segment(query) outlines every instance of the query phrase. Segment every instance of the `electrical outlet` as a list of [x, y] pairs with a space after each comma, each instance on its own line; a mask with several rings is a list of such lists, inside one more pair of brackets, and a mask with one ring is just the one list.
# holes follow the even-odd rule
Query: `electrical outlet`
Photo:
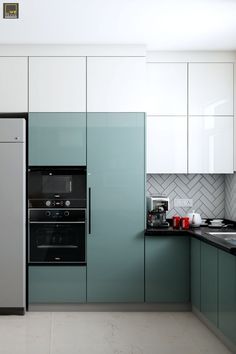
[[174, 199], [174, 207], [176, 207], [189, 208], [193, 206], [193, 200], [191, 199]]

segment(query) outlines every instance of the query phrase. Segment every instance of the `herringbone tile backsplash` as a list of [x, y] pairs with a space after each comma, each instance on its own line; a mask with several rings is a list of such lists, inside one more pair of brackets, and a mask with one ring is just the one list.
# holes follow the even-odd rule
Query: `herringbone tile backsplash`
[[235, 174], [225, 176], [225, 218], [227, 219], [236, 221], [236, 173], [233, 173]]
[[[183, 216], [193, 209], [201, 214], [202, 217], [209, 218], [224, 218], [225, 214], [224, 210], [225, 206], [225, 176], [217, 174], [190, 174], [186, 175], [182, 174], [177, 175], [169, 174], [148, 174], [146, 187], [147, 189], [147, 195], [167, 195], [170, 199], [170, 209], [167, 215], [168, 219], [177, 214]], [[174, 208], [174, 200], [175, 198], [193, 199], [193, 207], [189, 208]], [[236, 205], [236, 178], [234, 179], [235, 197], [234, 201]], [[236, 218], [236, 206], [234, 209], [234, 218]]]

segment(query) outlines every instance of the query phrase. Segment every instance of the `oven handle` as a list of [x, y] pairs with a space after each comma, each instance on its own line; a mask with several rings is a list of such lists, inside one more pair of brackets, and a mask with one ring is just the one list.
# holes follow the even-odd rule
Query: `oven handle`
[[52, 245], [40, 245], [36, 247], [39, 248], [71, 248], [69, 249], [74, 248], [78, 248], [78, 246], [73, 245], [69, 245], [65, 246], [67, 245], [64, 246], [60, 245], [56, 246]]
[[88, 207], [89, 211], [89, 216], [88, 229], [88, 233], [91, 234], [91, 188], [90, 186], [88, 192], [89, 196], [89, 203]]
[[85, 224], [85, 221], [63, 221], [65, 222], [61, 221], [31, 221], [28, 223], [33, 224]]

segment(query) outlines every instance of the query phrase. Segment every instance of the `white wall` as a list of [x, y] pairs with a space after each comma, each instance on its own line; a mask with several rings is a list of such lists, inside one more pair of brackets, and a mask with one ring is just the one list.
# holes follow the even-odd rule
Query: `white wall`
[[31, 44], [49, 43], [60, 44], [146, 44], [149, 50], [235, 50], [236, 23], [235, 19], [236, 7], [236, 1], [208, 0], [86, 0], [18, 0], [20, 7], [20, 18], [16, 20], [7, 20], [2, 18], [2, 4], [6, 0], [0, 0], [0, 44], [14, 44], [18, 43]]

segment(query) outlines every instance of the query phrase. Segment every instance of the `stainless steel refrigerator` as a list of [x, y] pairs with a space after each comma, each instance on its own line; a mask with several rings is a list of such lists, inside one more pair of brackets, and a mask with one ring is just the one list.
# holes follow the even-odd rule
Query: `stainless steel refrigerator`
[[25, 234], [26, 228], [25, 214], [26, 206], [25, 196], [26, 192], [26, 172], [25, 125], [25, 119], [21, 118], [0, 118], [0, 314], [24, 314], [25, 310], [25, 242], [26, 238]]

